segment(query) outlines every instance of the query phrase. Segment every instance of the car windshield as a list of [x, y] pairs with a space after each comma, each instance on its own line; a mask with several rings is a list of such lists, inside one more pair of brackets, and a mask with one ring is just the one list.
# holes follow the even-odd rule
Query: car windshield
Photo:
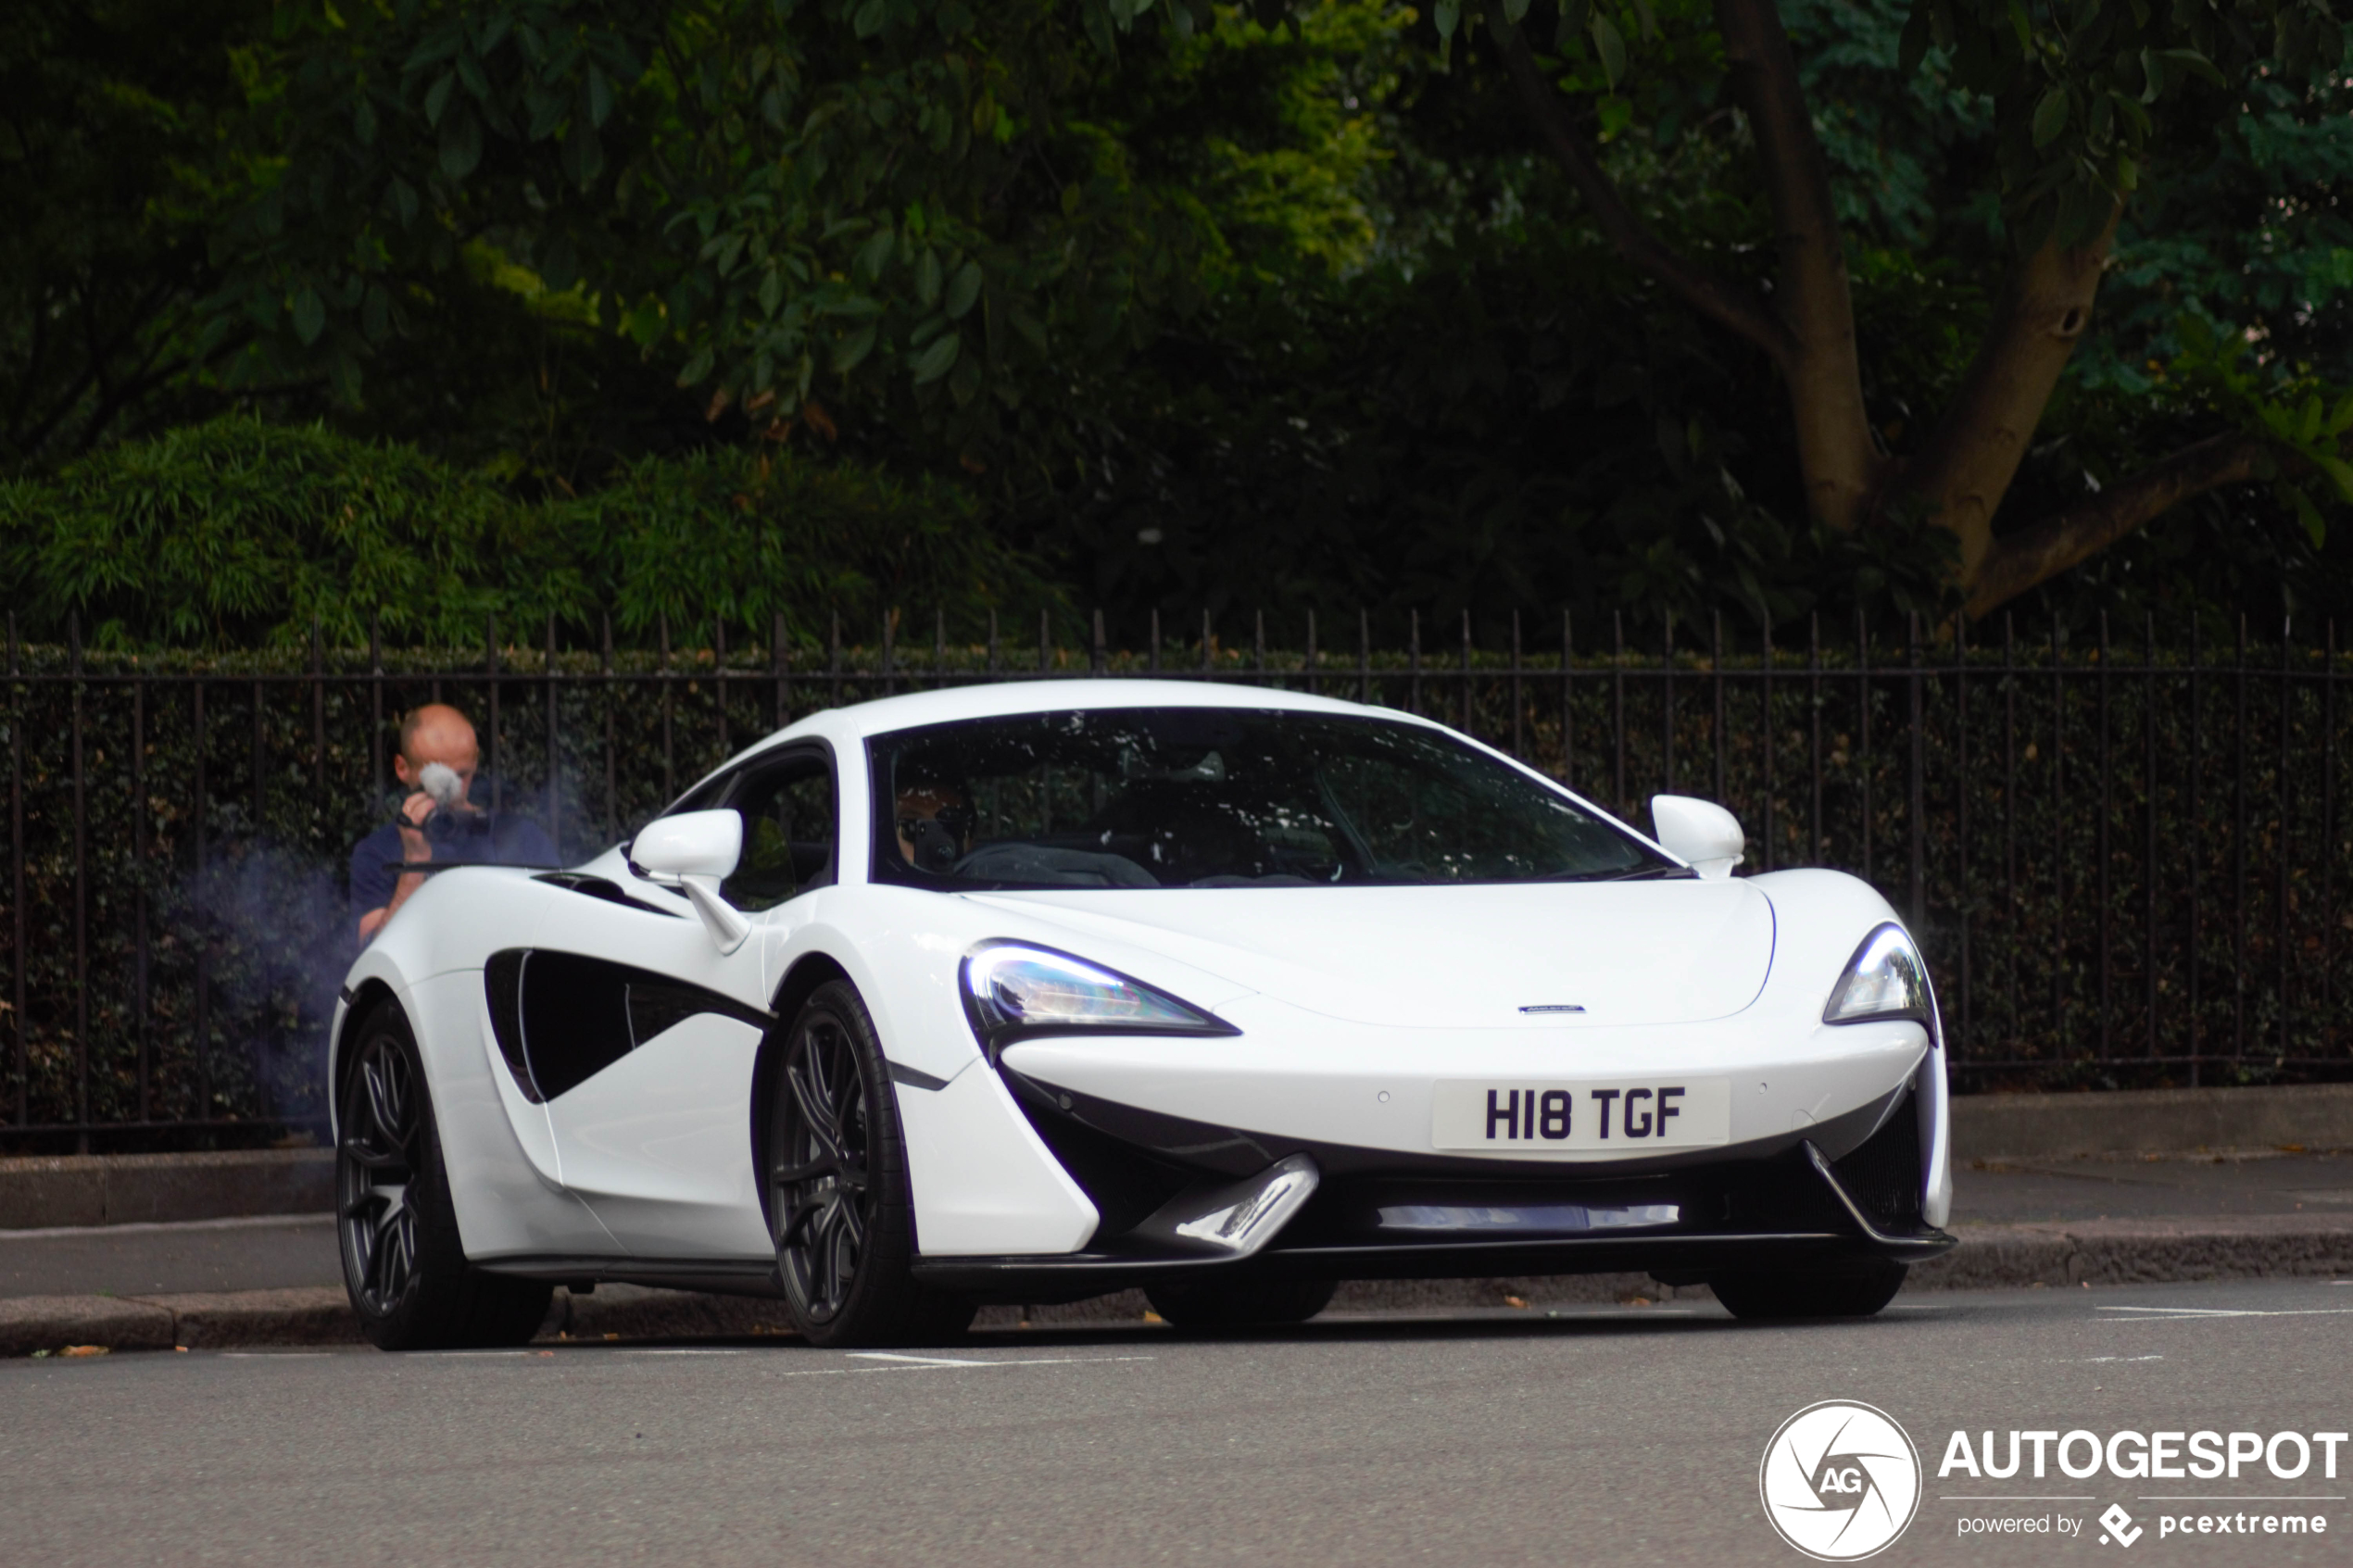
[[1690, 874], [1596, 814], [1519, 771], [1437, 730], [1377, 718], [1215, 708], [1142, 708], [1080, 710], [977, 720], [891, 733], [868, 741], [875, 797], [875, 880], [949, 889], [1469, 884]]

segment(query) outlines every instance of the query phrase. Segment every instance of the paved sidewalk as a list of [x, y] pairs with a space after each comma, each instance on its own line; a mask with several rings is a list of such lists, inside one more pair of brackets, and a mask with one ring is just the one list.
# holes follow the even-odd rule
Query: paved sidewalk
[[132, 1224], [0, 1233], [0, 1298], [64, 1295], [152, 1295], [341, 1286], [333, 1220], [323, 1214], [244, 1218], [167, 1224]]
[[2353, 1152], [2339, 1151], [2250, 1157], [2102, 1157], [1983, 1165], [1956, 1170], [1955, 1222], [1996, 1223], [2079, 1222], [2108, 1219], [2309, 1213], [2353, 1215]]
[[[2277, 1275], [2353, 1274], [2353, 1152], [2296, 1153], [2258, 1158], [2082, 1159], [1957, 1169], [1954, 1226], [1964, 1247], [1915, 1274], [1915, 1289], [2081, 1286]], [[315, 1343], [357, 1337], [343, 1296], [332, 1219], [318, 1215], [0, 1233], [0, 1356], [78, 1342], [132, 1348], [193, 1344]], [[776, 1332], [784, 1319], [778, 1303], [609, 1286], [585, 1298], [559, 1291], [547, 1332], [580, 1336], [674, 1336]], [[1577, 1278], [1362, 1283], [1344, 1287], [1337, 1310], [1371, 1311], [1602, 1300], [1673, 1293], [1632, 1274]], [[1033, 1314], [1041, 1321], [1132, 1319], [1143, 1311], [1139, 1295], [1130, 1293]], [[993, 1309], [990, 1316], [1021, 1316], [1021, 1309]]]

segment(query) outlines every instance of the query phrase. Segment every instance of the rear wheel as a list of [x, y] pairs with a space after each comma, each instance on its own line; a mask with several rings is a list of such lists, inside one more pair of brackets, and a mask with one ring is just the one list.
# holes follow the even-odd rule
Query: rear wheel
[[1333, 1281], [1254, 1279], [1235, 1281], [1176, 1279], [1147, 1286], [1145, 1295], [1153, 1311], [1169, 1323], [1181, 1328], [1225, 1329], [1299, 1323], [1315, 1317], [1328, 1306], [1337, 1289]]
[[1908, 1271], [1904, 1263], [1873, 1258], [1818, 1270], [1725, 1274], [1707, 1281], [1720, 1302], [1736, 1317], [1746, 1320], [1775, 1320], [1872, 1316], [1883, 1309], [1900, 1290]]
[[963, 1298], [925, 1289], [911, 1277], [914, 1244], [911, 1185], [887, 1071], [872, 1022], [854, 987], [837, 980], [815, 990], [794, 1021], [768, 1093], [769, 1211], [782, 1283], [797, 1324], [809, 1342], [824, 1347], [937, 1343], [953, 1339], [969, 1327], [975, 1307]]
[[361, 1019], [348, 1037], [356, 1042], [340, 1086], [337, 1173], [340, 1253], [347, 1291], [367, 1338], [386, 1350], [519, 1345], [532, 1338], [545, 1318], [553, 1289], [550, 1285], [493, 1275], [469, 1265], [462, 1250], [433, 1110], [412, 1033], [398, 1004], [385, 1001]]

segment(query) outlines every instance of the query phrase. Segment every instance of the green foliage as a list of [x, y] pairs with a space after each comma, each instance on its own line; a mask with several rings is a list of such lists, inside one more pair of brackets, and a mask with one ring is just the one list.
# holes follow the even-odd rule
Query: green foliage
[[73, 612], [95, 646], [305, 645], [315, 622], [334, 646], [365, 644], [372, 619], [389, 639], [478, 646], [489, 615], [525, 639], [550, 615], [577, 635], [592, 635], [608, 610], [622, 635], [649, 643], [665, 618], [679, 627], [714, 615], [764, 637], [775, 614], [803, 641], [822, 640], [834, 612], [863, 626], [896, 606], [936, 607], [966, 624], [1001, 604], [1026, 613], [1058, 599], [1030, 563], [996, 542], [965, 497], [934, 483], [900, 482], [856, 466], [727, 450], [634, 463], [610, 486], [581, 499], [519, 503], [498, 487], [399, 446], [235, 417], [108, 449], [55, 477], [0, 485], [0, 589], [33, 635], [57, 637]]
[[0, 229], [0, 472], [64, 458], [116, 433], [125, 422], [184, 409], [182, 383], [203, 367], [194, 350], [193, 307], [213, 283], [205, 249], [221, 172], [219, 145], [243, 107], [231, 52], [260, 25], [268, 8], [255, 0], [19, 0], [0, 34], [0, 207], [10, 218]]
[[791, 414], [824, 382], [910, 406], [954, 447], [970, 445], [1074, 360], [1118, 355], [1154, 314], [1195, 292], [1203, 225], [1190, 199], [1139, 183], [1118, 140], [1071, 114], [1076, 89], [1107, 64], [1093, 44], [1038, 2], [975, 7], [957, 0], [691, 0], [654, 6], [541, 0], [404, 0], [386, 8], [283, 7], [245, 207], [222, 237], [228, 274], [214, 303], [220, 330], [242, 320], [258, 330], [248, 374], [317, 365], [356, 399], [364, 359], [428, 305], [466, 235], [493, 235], [554, 289], [586, 282], [600, 320], [677, 365], [679, 380], [769, 419]]
[[[7, 584], [29, 620], [78, 605], [125, 639], [307, 640], [309, 614], [351, 629], [372, 608], [416, 633], [470, 646], [482, 617], [617, 616], [627, 638], [700, 600], [756, 629], [769, 610], [1034, 605], [1047, 570], [1134, 637], [1151, 608], [1499, 609], [1550, 602], [1643, 622], [1933, 608], [1939, 556], [1907, 523], [1859, 546], [1806, 531], [1780, 386], [1761, 358], [1702, 327], [1611, 257], [1499, 76], [1478, 6], [1413, 10], [1387, 0], [970, 6], [940, 0], [419, 0], [153, 7], [39, 0], [0, 56], [21, 116], [0, 173], [28, 220], [0, 243], [0, 410], [66, 410], [44, 436], [10, 435], [8, 471], [42, 473], [111, 434], [167, 431], [234, 406], [283, 429], [263, 453], [252, 420], [147, 442], [7, 497]], [[1968, 366], [2038, 169], [2140, 171], [2094, 325], [2013, 491], [2009, 517], [2039, 516], [2230, 422], [2264, 428], [2257, 403], [2334, 411], [2353, 351], [2353, 238], [2336, 189], [2353, 180], [2353, 74], [2252, 64], [2247, 50], [2322, 52], [2326, 30], [2288, 38], [2236, 10], [2029, 12], [2032, 49], [1990, 95], [1966, 6], [1909, 76], [1898, 69], [1908, 0], [1780, 0], [1847, 228], [1869, 417], [1898, 458], [1914, 452]], [[1515, 5], [1623, 191], [1670, 243], [1735, 279], [1761, 280], [1773, 261], [1751, 136], [1730, 102], [1711, 7], [1698, 0]], [[2200, 598], [2353, 608], [2346, 527], [2314, 539], [2287, 487], [2205, 502], [2051, 592], [2069, 610]], [[2214, 29], [2228, 95], [2158, 59], [2149, 136], [2070, 119], [2039, 152], [2030, 135], [2048, 82], [2123, 69], [2120, 39]], [[2197, 368], [2175, 325], [2187, 315], [2237, 343], [2248, 401]], [[92, 342], [123, 345], [104, 379], [57, 354]], [[2325, 519], [2332, 496], [2311, 465], [2285, 470]], [[239, 498], [187, 511], [219, 472]]]
[[2343, 30], [2323, 0], [2255, 0], [2228, 6], [2210, 0], [2081, 0], [2070, 6], [2036, 9], [2015, 0], [1916, 0], [1904, 34], [1902, 64], [1908, 71], [1934, 45], [1949, 51], [1960, 83], [1994, 100], [2005, 209], [2020, 249], [2032, 251], [2050, 236], [2062, 245], [2082, 244], [2106, 229], [2115, 206], [2134, 194], [2163, 121], [2173, 129], [2194, 121], [2208, 135], [2237, 85], [2271, 69], [2301, 82], [2337, 62], [2344, 53]]

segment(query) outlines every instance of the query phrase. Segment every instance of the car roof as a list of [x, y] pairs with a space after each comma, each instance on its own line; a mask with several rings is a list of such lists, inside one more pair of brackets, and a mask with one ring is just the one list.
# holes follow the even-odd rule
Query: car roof
[[999, 682], [888, 696], [824, 710], [795, 722], [755, 749], [807, 736], [821, 736], [836, 742], [862, 742], [868, 737], [926, 725], [983, 718], [1088, 709], [1179, 707], [1296, 711], [1384, 719], [1438, 727], [1405, 712], [1274, 687], [1170, 679], [1049, 678]]

